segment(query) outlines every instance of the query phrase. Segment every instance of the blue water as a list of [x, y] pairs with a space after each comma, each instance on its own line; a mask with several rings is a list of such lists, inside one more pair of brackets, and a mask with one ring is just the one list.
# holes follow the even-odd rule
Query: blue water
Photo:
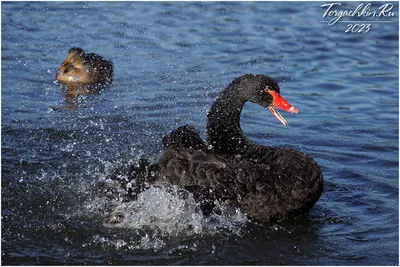
[[[329, 27], [324, 21], [322, 2], [6, 2], [2, 2], [1, 71], [1, 160], [2, 210], [1, 231], [2, 265], [82, 264], [167, 265], [254, 265], [399, 265], [399, 259], [399, 182], [399, 8], [395, 1], [395, 17], [360, 19], [391, 22], [374, 22], [368, 33], [345, 33], [347, 23], [341, 22]], [[115, 209], [123, 210], [128, 219], [119, 225], [104, 224], [105, 201], [92, 193], [92, 188], [115, 168], [143, 157], [153, 159], [160, 153], [162, 136], [182, 124], [192, 124], [204, 135], [206, 114], [216, 96], [232, 79], [246, 73], [261, 73], [270, 75], [279, 81], [282, 95], [300, 110], [300, 114], [283, 114], [290, 126], [285, 127], [263, 108], [246, 103], [241, 120], [242, 128], [252, 141], [261, 144], [295, 148], [312, 156], [321, 166], [325, 180], [325, 192], [307, 216], [268, 225], [257, 225], [249, 221], [239, 211], [203, 216], [192, 197], [179, 194], [179, 189], [153, 188], [142, 194], [136, 203], [113, 203]], [[62, 89], [54, 83], [55, 72], [72, 46], [81, 46], [85, 51], [97, 53], [114, 62], [114, 84], [97, 94], [68, 99]], [[359, 2], [346, 3], [342, 8], [355, 9]], [[372, 10], [385, 3], [372, 2]]]

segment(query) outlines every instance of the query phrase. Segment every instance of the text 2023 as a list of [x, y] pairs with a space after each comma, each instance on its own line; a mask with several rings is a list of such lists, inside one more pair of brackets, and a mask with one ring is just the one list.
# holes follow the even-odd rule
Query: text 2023
[[348, 24], [347, 26], [347, 30], [346, 28], [345, 33], [366, 33], [370, 31], [371, 29], [371, 24]]

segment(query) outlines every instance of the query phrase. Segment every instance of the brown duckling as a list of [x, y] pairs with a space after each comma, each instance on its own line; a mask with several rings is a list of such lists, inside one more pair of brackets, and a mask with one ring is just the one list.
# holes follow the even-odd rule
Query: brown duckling
[[80, 47], [74, 47], [68, 50], [67, 58], [63, 62], [57, 71], [56, 75], [56, 79], [60, 84], [64, 84], [68, 85], [72, 84], [81, 85], [93, 85], [91, 84], [100, 85], [108, 84], [112, 83], [113, 77], [113, 63], [104, 59], [100, 56], [94, 53], [86, 54]]

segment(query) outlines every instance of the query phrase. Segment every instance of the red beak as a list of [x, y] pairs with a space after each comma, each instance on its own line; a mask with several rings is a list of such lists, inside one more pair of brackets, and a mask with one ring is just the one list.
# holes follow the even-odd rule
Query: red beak
[[280, 94], [274, 91], [270, 90], [269, 89], [269, 93], [273, 98], [272, 104], [271, 104], [268, 108], [271, 112], [280, 122], [286, 126], [289, 124], [287, 122], [275, 108], [279, 108], [287, 112], [294, 113], [299, 113], [299, 110], [293, 106], [288, 103], [284, 98], [280, 96]]

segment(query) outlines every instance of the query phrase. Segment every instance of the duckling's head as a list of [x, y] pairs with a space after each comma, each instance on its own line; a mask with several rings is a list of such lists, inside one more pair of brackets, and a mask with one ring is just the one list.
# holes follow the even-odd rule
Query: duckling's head
[[66, 60], [64, 61], [66, 61], [75, 67], [79, 67], [85, 63], [85, 58], [86, 56], [84, 52], [81, 48], [77, 47], [72, 47], [74, 48], [69, 49]]
[[70, 49], [69, 48], [67, 56], [59, 68], [56, 75], [56, 79], [59, 83], [66, 84], [77, 83], [77, 85], [85, 85], [92, 84], [96, 85], [110, 84], [113, 79], [113, 63], [104, 59], [100, 56], [96, 54], [92, 53], [87, 54], [79, 47], [74, 47]]
[[87, 82], [89, 77], [86, 69], [85, 62], [85, 53], [80, 47], [74, 47], [68, 50], [67, 58], [63, 62], [57, 71], [56, 76], [56, 80], [61, 83], [85, 82]]

